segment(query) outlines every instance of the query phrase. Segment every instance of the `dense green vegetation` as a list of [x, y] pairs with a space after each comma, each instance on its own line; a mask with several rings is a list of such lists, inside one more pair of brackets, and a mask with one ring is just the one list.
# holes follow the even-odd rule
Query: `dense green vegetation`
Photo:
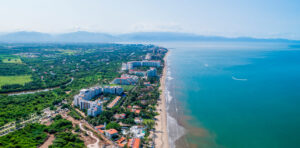
[[64, 131], [71, 129], [72, 129], [72, 122], [65, 119], [61, 119], [63, 118], [59, 115], [57, 115], [53, 120], [55, 121], [48, 127], [47, 127], [46, 131], [51, 134], [52, 134]]
[[[32, 81], [18, 87], [13, 87], [7, 86], [0, 88], [0, 92], [10, 92], [15, 91], [30, 90], [60, 86], [69, 82], [73, 76], [76, 79], [84, 79], [84, 81], [92, 81], [91, 84], [96, 82], [105, 83], [118, 75], [117, 71], [120, 69], [121, 62], [124, 62], [132, 59], [137, 60], [141, 58], [140, 56], [147, 51], [143, 50], [154, 46], [134, 45], [106, 44], [14, 44], [10, 45], [2, 45], [0, 51], [0, 55], [3, 55], [1, 59], [8, 59], [8, 57], [20, 58], [24, 64], [20, 64], [13, 62], [0, 62], [0, 76], [7, 76], [32, 75]], [[6, 84], [10, 86], [14, 84]]]
[[[152, 52], [153, 49], [158, 48], [152, 45], [144, 45], [134, 44], [130, 45], [112, 44], [3, 44], [0, 49], [0, 55], [12, 56], [21, 60], [22, 64], [15, 62], [4, 62], [0, 59], [0, 78], [30, 76], [30, 81], [23, 81], [16, 79], [0, 86], [0, 93], [4, 93], [31, 90], [49, 88], [56, 88], [50, 91], [24, 95], [11, 96], [5, 95], [0, 95], [0, 126], [12, 121], [29, 118], [30, 114], [35, 113], [40, 114], [44, 108], [48, 107], [52, 110], [56, 109], [55, 105], [59, 103], [64, 99], [70, 104], [63, 106], [70, 109], [69, 115], [77, 119], [82, 119], [81, 115], [73, 109], [70, 105], [74, 95], [78, 93], [80, 89], [90, 87], [96, 84], [103, 85], [107, 85], [113, 79], [120, 76], [123, 73], [119, 71], [122, 63], [134, 60], [142, 60], [147, 53]], [[97, 125], [107, 123], [107, 128], [113, 128], [120, 130], [120, 122], [131, 125], [135, 125], [134, 118], [141, 117], [147, 120], [142, 124], [149, 126], [148, 130], [151, 129], [154, 117], [157, 113], [155, 111], [156, 102], [159, 97], [158, 85], [158, 78], [152, 78], [148, 80], [141, 80], [136, 86], [123, 86], [126, 92], [124, 97], [111, 109], [107, 109], [96, 117], [87, 117], [88, 122]], [[40, 134], [55, 134], [56, 138], [51, 147], [84, 147], [83, 142], [75, 135], [70, 132], [72, 125], [69, 121], [62, 119], [59, 116], [53, 119], [54, 122], [48, 127], [39, 128]], [[125, 113], [127, 118], [118, 120], [112, 117], [117, 113]], [[134, 105], [139, 106], [141, 112], [138, 114], [126, 107]], [[144, 81], [149, 81], [153, 84], [150, 88], [143, 85]], [[26, 135], [29, 139], [35, 137], [21, 133], [17, 138], [21, 138]], [[35, 147], [40, 144], [38, 142], [28, 147]], [[5, 140], [9, 141], [16, 139], [16, 136]], [[157, 59], [161, 60], [164, 56], [158, 56]], [[162, 70], [160, 67], [157, 72], [161, 74]], [[106, 96], [111, 98], [116, 96]], [[15, 135], [16, 132], [10, 134]]]
[[81, 148], [85, 147], [84, 142], [78, 138], [78, 135], [73, 134], [70, 132], [63, 132], [55, 135], [55, 140], [54, 140], [52, 145], [49, 146], [49, 148]]
[[[19, 55], [24, 64], [6, 63], [0, 62], [0, 76], [18, 76], [31, 75], [31, 81], [26, 83], [23, 85], [14, 84], [4, 85], [1, 87], [0, 92], [5, 92], [38, 89], [56, 86], [62, 86], [53, 91], [24, 95], [14, 96], [0, 95], [0, 126], [20, 118], [26, 119], [31, 113], [38, 113], [43, 109], [51, 106], [65, 98], [71, 100], [74, 95], [77, 94], [80, 89], [97, 84], [107, 84], [114, 78], [120, 75], [119, 71], [122, 63], [131, 60], [140, 60], [145, 53], [155, 46], [110, 44], [4, 44], [0, 50], [0, 55], [11, 56]], [[67, 85], [61, 85], [70, 81], [71, 77], [74, 78], [73, 82]], [[73, 112], [69, 114], [78, 119], [80, 117]], [[127, 90], [133, 89], [129, 85], [126, 89]], [[72, 54], [65, 54], [65, 52], [72, 52]], [[70, 93], [66, 95], [65, 91], [70, 91]]]
[[53, 122], [51, 125], [47, 126], [35, 123], [34, 124], [30, 124], [24, 127], [24, 128], [4, 136], [0, 137], [0, 147], [10, 148], [11, 147], [29, 148], [30, 147], [34, 148], [44, 143], [44, 141], [48, 138], [47, 133], [50, 134], [55, 134], [55, 139], [50, 147], [54, 148], [61, 147], [76, 147], [80, 148], [84, 147], [84, 145], [83, 141], [78, 138], [78, 135], [73, 134], [69, 131], [72, 129], [72, 124], [69, 120], [64, 119], [59, 115], [57, 115], [57, 116], [53, 118]]
[[57, 91], [44, 92], [33, 94], [24, 95], [12, 96], [1, 96], [0, 94], [0, 126], [4, 125], [4, 124], [9, 122], [14, 121], [17, 119], [24, 119], [28, 118], [30, 114], [35, 113], [39, 113], [45, 108], [51, 106], [56, 103], [61, 101], [62, 97], [67, 95], [63, 94], [65, 92], [60, 92], [59, 90], [55, 90]]
[[17, 147], [22, 148], [34, 148], [41, 144], [46, 140], [47, 136], [47, 135], [44, 131], [46, 127], [45, 125], [37, 124], [30, 124], [24, 128], [12, 133], [10, 133], [7, 135], [0, 137], [0, 147], [7, 148]]

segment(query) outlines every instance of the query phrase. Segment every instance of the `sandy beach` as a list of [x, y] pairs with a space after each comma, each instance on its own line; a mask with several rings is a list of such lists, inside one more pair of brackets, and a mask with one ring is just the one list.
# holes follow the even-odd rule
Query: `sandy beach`
[[164, 58], [165, 63], [164, 65], [163, 74], [160, 81], [161, 85], [160, 84], [160, 89], [162, 92], [160, 96], [160, 100], [158, 101], [158, 105], [157, 110], [159, 114], [156, 118], [157, 119], [155, 127], [155, 134], [154, 139], [155, 137], [154, 143], [155, 141], [155, 147], [160, 148], [169, 148], [168, 134], [167, 129], [167, 115], [166, 106], [165, 89], [166, 69], [167, 71], [166, 62], [167, 62], [166, 60], [168, 53], [167, 53]]

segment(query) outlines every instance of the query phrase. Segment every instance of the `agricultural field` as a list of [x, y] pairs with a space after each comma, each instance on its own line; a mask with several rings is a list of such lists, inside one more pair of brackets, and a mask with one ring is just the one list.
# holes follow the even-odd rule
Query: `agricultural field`
[[5, 85], [10, 85], [15, 84], [24, 85], [24, 84], [32, 81], [31, 76], [32, 75], [21, 75], [17, 76], [0, 76], [0, 90], [2, 86]]

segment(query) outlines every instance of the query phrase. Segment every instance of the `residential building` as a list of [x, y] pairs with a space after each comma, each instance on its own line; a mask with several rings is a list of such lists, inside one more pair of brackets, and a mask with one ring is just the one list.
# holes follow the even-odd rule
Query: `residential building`
[[140, 117], [136, 117], [135, 116], [134, 121], [136, 124], [141, 124], [143, 121], [144, 120]]
[[141, 140], [138, 138], [131, 138], [133, 139], [129, 139], [128, 144], [129, 147], [132, 148], [140, 148]]
[[132, 126], [130, 129], [130, 133], [132, 134], [134, 138], [143, 138], [145, 135], [145, 128], [141, 126]]
[[104, 132], [106, 137], [111, 138], [117, 135], [118, 133], [119, 132], [115, 129], [110, 129], [108, 130], [107, 130]]
[[116, 114], [115, 113], [114, 118], [118, 120], [123, 119], [125, 119], [126, 115], [127, 114], [123, 113], [121, 114]]
[[112, 108], [118, 103], [121, 98], [122, 97], [118, 96], [110, 103], [109, 104], [107, 107], [108, 108]]

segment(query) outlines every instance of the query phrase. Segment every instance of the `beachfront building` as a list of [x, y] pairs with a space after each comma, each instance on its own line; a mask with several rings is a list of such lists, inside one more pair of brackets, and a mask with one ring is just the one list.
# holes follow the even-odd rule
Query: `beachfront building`
[[89, 116], [95, 116], [99, 115], [102, 111], [102, 102], [99, 100], [93, 101], [89, 101], [94, 97], [103, 93], [116, 94], [122, 94], [123, 92], [123, 88], [119, 86], [108, 86], [100, 87], [96, 86], [98, 87], [94, 87], [87, 89], [82, 89], [79, 94], [74, 96], [74, 98], [73, 102], [74, 106], [79, 106], [80, 110], [87, 109], [88, 112], [87, 112]]
[[138, 138], [131, 138], [133, 139], [129, 139], [128, 143], [128, 147], [133, 148], [140, 148], [141, 140]]
[[108, 108], [112, 108], [118, 103], [121, 98], [122, 97], [118, 96], [110, 103], [109, 104], [107, 107]]
[[144, 77], [146, 74], [146, 72], [144, 71], [135, 70], [131, 69], [130, 71], [129, 69], [129, 74], [132, 74], [137, 76]]
[[138, 77], [134, 75], [123, 74], [120, 78], [115, 78], [111, 83], [111, 84], [126, 85], [135, 85], [138, 81]]
[[160, 67], [161, 65], [160, 61], [148, 60], [150, 61], [146, 60], [142, 60], [144, 61], [133, 61], [125, 63], [122, 63], [122, 70], [127, 70], [134, 69], [134, 67], [143, 67], [141, 66], [150, 67]]
[[151, 60], [152, 54], [151, 53], [147, 53], [145, 57], [145, 60]]
[[134, 121], [136, 124], [141, 124], [143, 121], [144, 120], [140, 117], [136, 117], [135, 116]]
[[148, 70], [147, 71], [147, 77], [156, 77], [157, 75], [157, 69], [153, 67], [152, 67]]
[[132, 126], [130, 129], [130, 133], [132, 134], [134, 138], [143, 138], [145, 135], [145, 128], [142, 126]]
[[90, 108], [89, 108], [87, 112], [88, 116], [92, 116], [94, 117], [98, 115], [102, 112], [102, 102], [99, 100], [95, 100], [97, 101], [88, 101], [91, 102]]

